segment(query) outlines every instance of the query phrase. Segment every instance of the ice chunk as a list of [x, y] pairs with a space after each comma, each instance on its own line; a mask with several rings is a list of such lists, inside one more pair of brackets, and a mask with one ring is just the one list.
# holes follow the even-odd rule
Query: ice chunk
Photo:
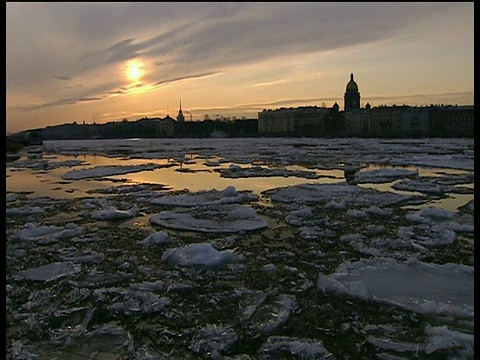
[[446, 325], [438, 327], [427, 325], [425, 329], [426, 334], [430, 336], [430, 338], [425, 348], [425, 352], [429, 355], [434, 353], [439, 350], [449, 349], [453, 348], [458, 349], [458, 354], [462, 354], [465, 359], [474, 357], [474, 335], [451, 330]]
[[31, 207], [25, 207], [7, 208], [6, 211], [6, 216], [25, 216], [44, 213], [45, 211], [44, 209], [38, 206], [35, 206]]
[[166, 195], [151, 200], [150, 202], [155, 205], [165, 205], [176, 206], [193, 207], [203, 205], [230, 204], [251, 202], [252, 201], [258, 201], [258, 196], [248, 192], [237, 192], [234, 186], [229, 186], [222, 191], [219, 191], [215, 189], [200, 191], [192, 194]]
[[346, 216], [357, 218], [365, 218], [367, 217], [367, 213], [365, 211], [356, 209], [350, 209], [346, 212]]
[[37, 226], [31, 222], [25, 224], [24, 228], [15, 234], [15, 238], [26, 241], [37, 241], [43, 243], [48, 243], [56, 241], [60, 239], [67, 238], [79, 235], [84, 231], [83, 227], [80, 227], [72, 223], [65, 224], [65, 227], [49, 226]]
[[390, 169], [386, 168], [384, 169], [377, 169], [369, 171], [360, 171], [355, 173], [353, 182], [358, 183], [381, 183], [390, 182], [399, 179], [418, 176], [418, 170], [413, 170], [393, 168]]
[[344, 202], [345, 205], [385, 206], [413, 200], [413, 196], [384, 192], [368, 188], [363, 188], [345, 183], [323, 184], [303, 184], [265, 191], [266, 194], [271, 194], [272, 201], [277, 202], [304, 204], [309, 204], [325, 202], [329, 204], [329, 208], [336, 205], [328, 202], [333, 200], [338, 203]]
[[310, 207], [306, 207], [298, 210], [291, 211], [287, 216], [285, 220], [288, 223], [295, 226], [299, 226], [303, 225], [304, 221], [309, 220], [307, 219], [312, 219], [314, 215], [313, 214], [312, 210]]
[[81, 270], [81, 264], [74, 264], [70, 262], [55, 262], [49, 264], [43, 265], [35, 268], [31, 268], [25, 271], [25, 278], [29, 280], [38, 281], [43, 281], [47, 282], [56, 280], [63, 277], [77, 273]]
[[295, 338], [284, 336], [270, 336], [258, 351], [258, 359], [271, 359], [275, 358], [288, 359], [292, 358], [299, 359], [331, 359], [332, 354], [324, 347], [322, 341], [311, 339]]
[[136, 216], [138, 212], [138, 208], [134, 207], [128, 210], [119, 210], [113, 207], [108, 208], [96, 211], [92, 213], [92, 218], [96, 219], [97, 220], [112, 220], [130, 218]]
[[246, 206], [232, 205], [226, 205], [213, 208], [200, 207], [180, 212], [168, 211], [164, 211], [150, 217], [150, 222], [154, 224], [169, 228], [181, 230], [187, 230], [211, 233], [232, 233], [257, 230], [267, 228], [268, 226], [267, 222], [256, 215], [254, 209]]
[[213, 248], [211, 244], [207, 243], [203, 243], [199, 244], [194, 244], [181, 248], [167, 249], [161, 259], [173, 265], [176, 265], [184, 267], [189, 267], [212, 268], [221, 266], [231, 262], [234, 260], [233, 250], [229, 250], [219, 251]]
[[167, 244], [172, 242], [172, 241], [169, 237], [169, 236], [166, 232], [160, 231], [162, 232], [155, 232], [151, 234], [144, 239], [140, 241], [136, 242], [139, 244], [147, 247], [159, 244]]
[[[398, 262], [393, 259], [385, 258], [375, 258], [367, 260], [362, 260], [352, 263], [348, 262], [338, 268], [336, 272], [328, 276], [320, 274], [317, 283], [318, 288], [323, 292], [345, 294], [364, 299], [388, 303], [421, 313], [433, 312], [438, 313], [450, 313], [473, 318], [474, 310], [474, 274], [473, 267], [455, 264], [448, 264], [442, 265], [424, 263], [415, 258], [411, 258], [404, 263]], [[438, 306], [431, 307], [431, 301], [435, 301]]]
[[238, 339], [238, 336], [232, 326], [229, 326], [212, 324], [208, 324], [198, 331], [200, 332], [192, 338], [191, 349], [195, 354], [207, 355], [207, 353], [216, 351], [221, 353], [227, 351], [235, 344]]
[[98, 166], [96, 167], [77, 170], [73, 170], [63, 175], [62, 178], [66, 180], [75, 180], [91, 178], [96, 178], [124, 174], [153, 170], [160, 166], [153, 164], [139, 164], [141, 165], [121, 166]]

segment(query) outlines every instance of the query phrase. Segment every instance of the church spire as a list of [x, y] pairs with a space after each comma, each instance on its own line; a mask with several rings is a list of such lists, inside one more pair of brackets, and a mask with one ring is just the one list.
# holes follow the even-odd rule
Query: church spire
[[185, 119], [184, 120], [184, 116], [182, 112], [181, 105], [181, 96], [180, 98], [180, 106], [177, 118], [177, 122], [178, 121], [183, 123]]

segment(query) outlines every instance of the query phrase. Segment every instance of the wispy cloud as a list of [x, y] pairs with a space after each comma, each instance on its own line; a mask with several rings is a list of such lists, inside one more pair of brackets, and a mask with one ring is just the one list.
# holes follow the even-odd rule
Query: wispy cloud
[[53, 75], [55, 76], [53, 77], [58, 79], [68, 81], [66, 80], [71, 80], [71, 78], [67, 76]]
[[287, 79], [283, 79], [274, 81], [258, 83], [251, 85], [254, 87], [268, 86], [281, 84], [286, 83], [291, 81], [293, 80]]

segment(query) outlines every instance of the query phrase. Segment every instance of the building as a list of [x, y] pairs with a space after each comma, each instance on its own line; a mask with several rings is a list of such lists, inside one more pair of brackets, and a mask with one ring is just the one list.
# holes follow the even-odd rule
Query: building
[[181, 104], [181, 100], [180, 98], [180, 103], [179, 112], [177, 116], [177, 122], [176, 127], [177, 125], [176, 131], [177, 135], [179, 135], [181, 136], [185, 134], [185, 119], [182, 111]]
[[175, 129], [176, 123], [174, 119], [168, 115], [165, 118], [161, 119], [156, 118], [156, 132], [158, 137], [174, 137], [175, 135]]
[[258, 113], [258, 134], [283, 135], [304, 135], [308, 136], [317, 135], [321, 135], [330, 129], [326, 120], [326, 116], [332, 112], [332, 109], [323, 107], [311, 106], [293, 108], [283, 108], [272, 110], [264, 110]]
[[402, 126], [405, 113], [409, 107], [405, 105], [399, 106], [394, 105], [392, 106], [383, 106], [375, 107], [370, 110], [370, 120], [369, 133], [374, 136], [398, 136], [403, 135], [403, 130]]
[[474, 105], [458, 106], [447, 105], [449, 106], [432, 106], [430, 114], [430, 130], [433, 136], [445, 136], [449, 137], [456, 136], [474, 137]]
[[345, 123], [345, 133], [349, 135], [365, 135], [369, 133], [370, 127], [370, 108], [371, 108], [369, 102], [364, 109], [355, 109], [344, 113]]
[[409, 136], [413, 136], [417, 137], [426, 135], [429, 129], [429, 120], [430, 108], [424, 107], [408, 107], [403, 114], [402, 125], [402, 129], [405, 135]]
[[346, 87], [346, 91], [344, 95], [344, 110], [347, 111], [355, 110], [360, 108], [360, 94], [358, 90], [358, 86], [354, 80], [354, 77], [352, 72], [350, 76], [350, 80], [347, 84]]

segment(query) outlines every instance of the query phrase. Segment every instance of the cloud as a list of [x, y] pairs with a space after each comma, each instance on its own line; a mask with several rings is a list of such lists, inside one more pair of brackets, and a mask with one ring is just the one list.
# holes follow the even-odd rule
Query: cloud
[[[333, 52], [342, 49], [346, 55], [347, 50], [381, 42], [392, 43], [404, 38], [403, 32], [428, 23], [438, 15], [444, 20], [458, 12], [465, 12], [465, 7], [455, 3], [387, 3], [257, 2], [237, 3], [233, 2], [205, 3], [190, 2], [74, 3], [23, 3], [7, 2], [6, 19], [7, 111], [13, 109], [33, 110], [90, 101], [97, 101], [114, 96], [126, 96], [130, 88], [123, 69], [127, 62], [135, 59], [143, 62], [145, 71], [142, 82], [144, 88], [152, 89], [190, 79], [197, 79], [222, 73], [225, 79], [229, 71], [268, 63], [281, 65], [285, 58], [292, 59], [307, 54], [318, 54], [319, 62]], [[239, 87], [259, 88], [291, 81], [287, 76], [272, 74], [270, 78], [263, 76], [246, 83], [248, 76], [235, 77]], [[343, 57], [344, 66], [350, 66], [358, 59]], [[321, 70], [326, 73], [333, 69], [325, 66]], [[58, 86], [58, 80], [66, 83]]]
[[192, 74], [181, 76], [162, 79], [152, 85], [154, 86], [158, 86], [163, 85], [169, 83], [185, 80], [192, 79], [197, 79], [211, 76], [222, 73], [221, 69], [218, 71], [206, 72], [204, 73]]
[[292, 79], [281, 79], [283, 80], [279, 80], [267, 82], [258, 83], [251, 85], [254, 87], [268, 86], [281, 84], [292, 81]]
[[[17, 74], [8, 79], [10, 88], [14, 89], [17, 81], [22, 85], [31, 80], [41, 81], [61, 69], [70, 74], [69, 79], [73, 79], [87, 73], [94, 73], [106, 65], [140, 57], [154, 60], [158, 64], [166, 65], [173, 79], [180, 76], [188, 65], [190, 72], [215, 72], [228, 66], [237, 66], [274, 58], [288, 53], [292, 56], [302, 53], [324, 51], [372, 42], [391, 37], [401, 28], [434, 12], [448, 9], [449, 4], [420, 4], [408, 6], [394, 3], [217, 3], [202, 4], [160, 3], [119, 4], [73, 3], [47, 3], [18, 5], [7, 5], [7, 57], [8, 71]], [[175, 16], [177, 22], [173, 24], [171, 16]]]

